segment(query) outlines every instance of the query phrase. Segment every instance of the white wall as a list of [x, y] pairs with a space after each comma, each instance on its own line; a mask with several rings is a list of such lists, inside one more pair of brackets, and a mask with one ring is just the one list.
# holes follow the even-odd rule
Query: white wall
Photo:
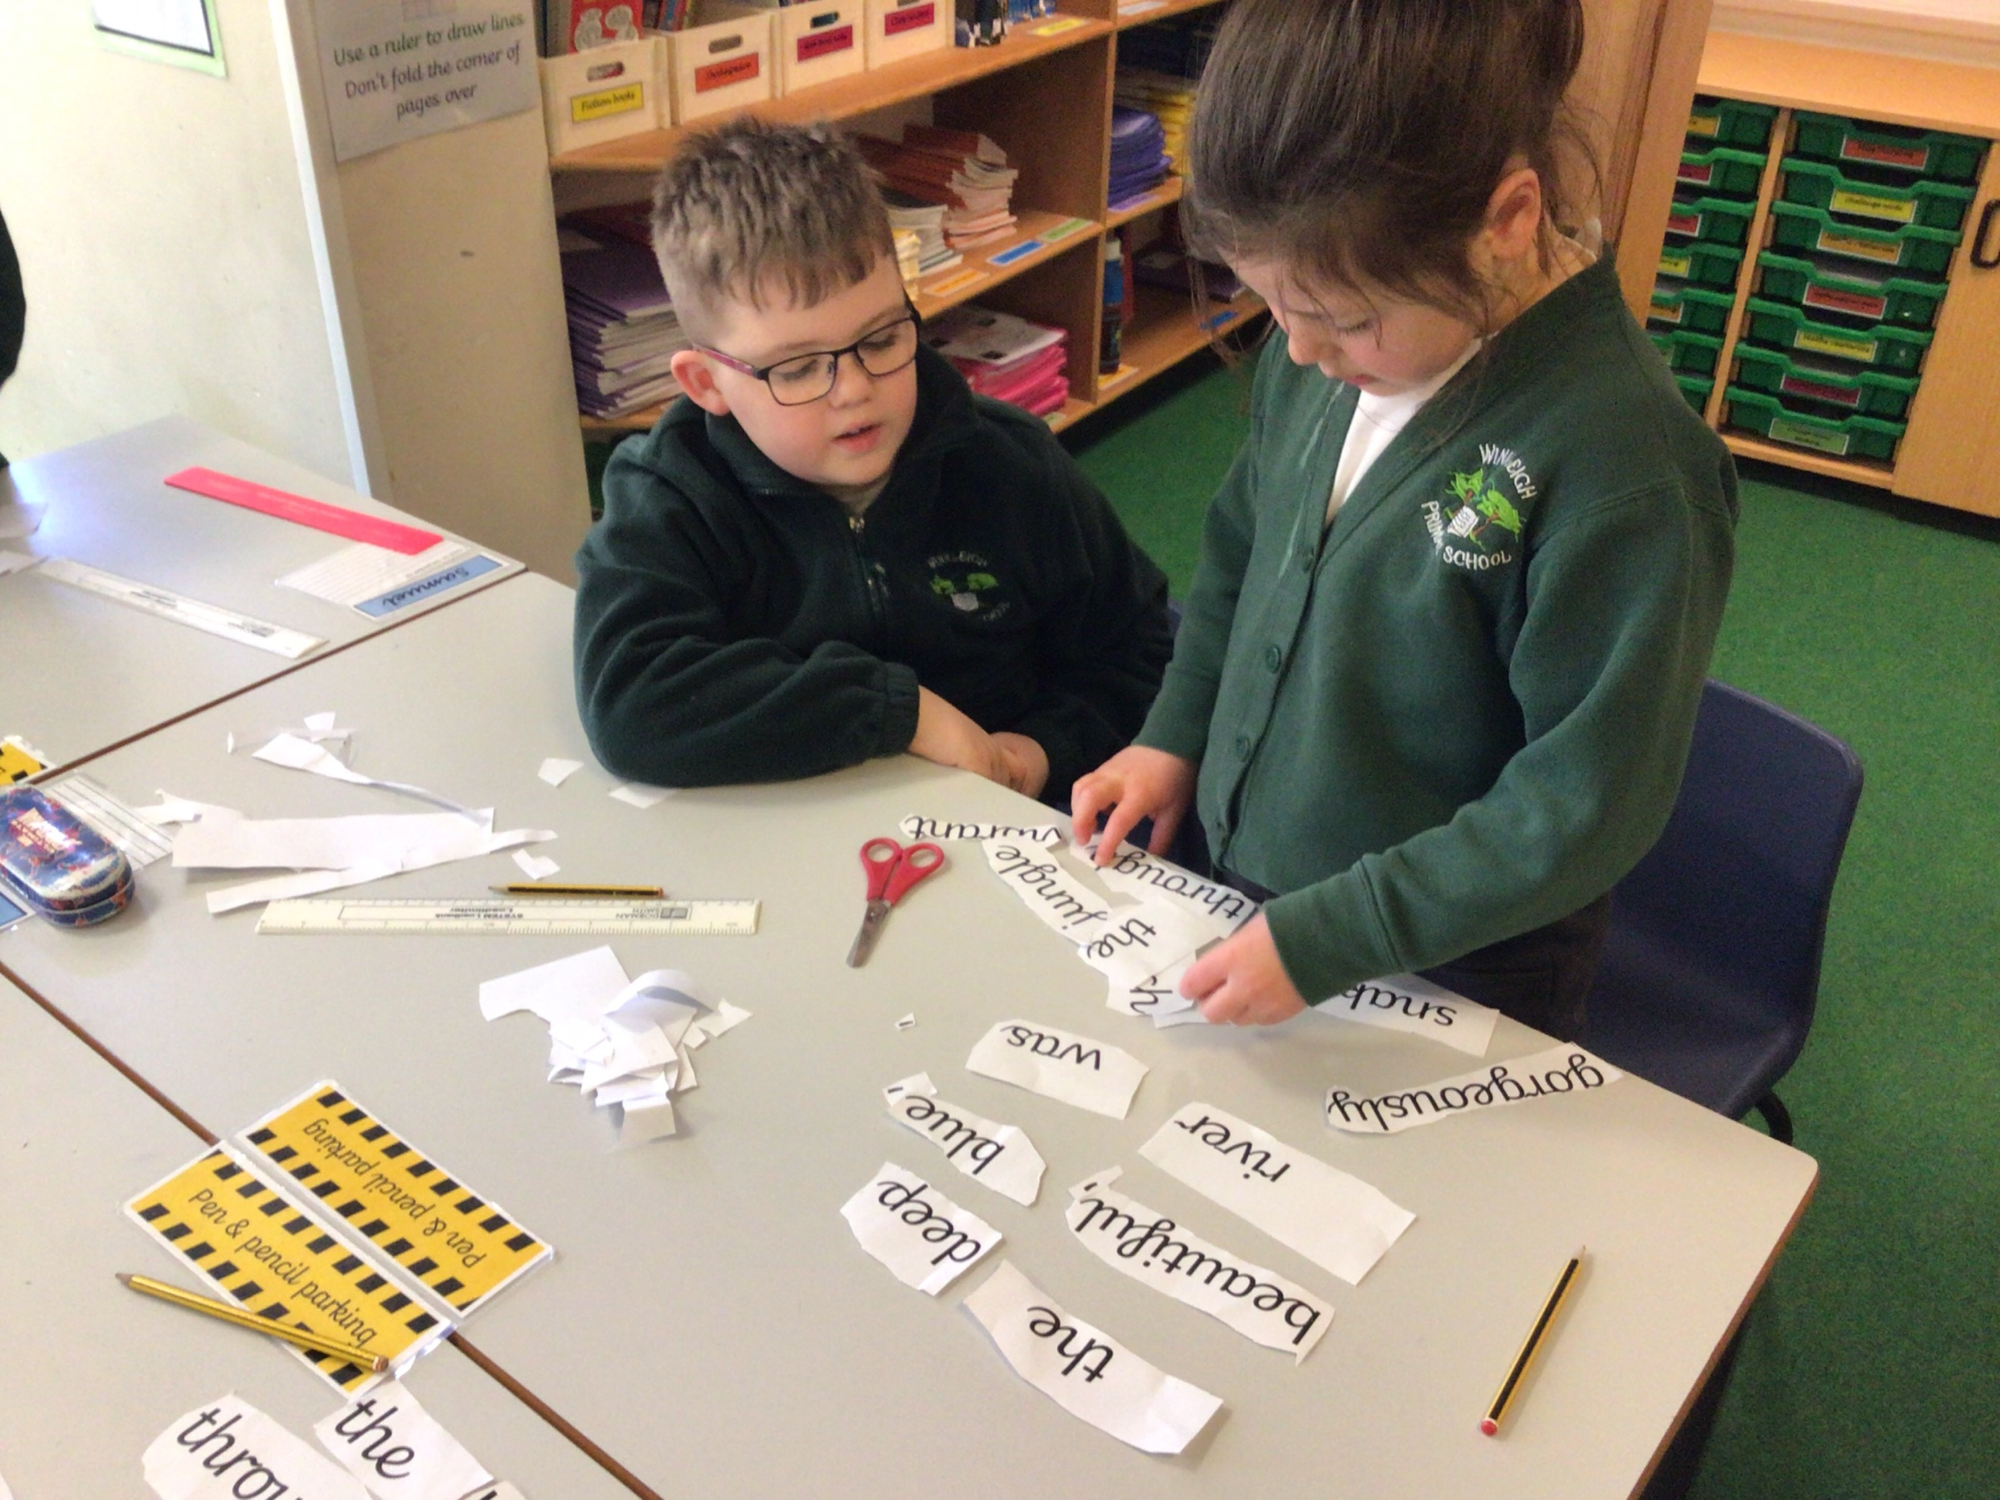
[[1864, 51], [1884, 51], [1949, 62], [2000, 67], [2000, 0], [1715, 0], [1714, 23], [1716, 29], [1787, 38]]
[[341, 481], [353, 479], [350, 452], [267, 0], [217, 0], [227, 78], [218, 78], [101, 49], [88, 24], [88, 0], [7, 0], [0, 4], [0, 202], [22, 262], [30, 311], [20, 369], [0, 397], [0, 451], [23, 458], [178, 411]]

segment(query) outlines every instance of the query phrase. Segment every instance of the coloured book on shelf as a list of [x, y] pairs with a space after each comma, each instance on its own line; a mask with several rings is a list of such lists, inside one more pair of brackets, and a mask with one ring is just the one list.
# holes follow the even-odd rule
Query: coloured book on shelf
[[1145, 110], [1114, 103], [1110, 139], [1109, 206], [1115, 210], [1126, 206], [1159, 186], [1167, 174], [1168, 160], [1165, 150], [1165, 131], [1158, 116]]
[[951, 361], [975, 392], [1020, 406], [1036, 415], [1047, 416], [1061, 409], [1068, 396], [1066, 331], [974, 304], [965, 304], [941, 314], [924, 326], [924, 342]]
[[885, 189], [884, 195], [892, 230], [910, 232], [917, 238], [919, 275], [928, 275], [960, 263], [963, 257], [951, 249], [946, 239], [943, 225], [946, 205], [925, 202], [894, 189]]
[[1168, 246], [1158, 246], [1140, 254], [1134, 262], [1134, 274], [1139, 282], [1186, 293], [1198, 285], [1205, 296], [1215, 301], [1231, 301], [1244, 291], [1243, 284], [1226, 265], [1191, 259], [1182, 250]]
[[975, 132], [962, 132], [908, 123], [899, 142], [864, 134], [855, 138], [859, 149], [890, 189], [920, 203], [944, 206], [941, 226], [947, 246], [954, 252], [1004, 236], [1016, 222], [1010, 199], [1019, 171], [1006, 165], [1006, 155], [993, 141]]
[[680, 390], [670, 371], [671, 356], [688, 345], [651, 252], [616, 237], [580, 245], [587, 237], [572, 224], [564, 226], [566, 248], [561, 256], [566, 312], [572, 347], [573, 375], [580, 409], [589, 416], [605, 419], [618, 418], [674, 398]]

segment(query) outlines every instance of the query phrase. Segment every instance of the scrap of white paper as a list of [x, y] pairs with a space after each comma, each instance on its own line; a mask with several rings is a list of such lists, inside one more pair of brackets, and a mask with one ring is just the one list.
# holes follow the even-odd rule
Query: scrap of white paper
[[462, 1500], [526, 1500], [521, 1492], [510, 1482], [502, 1480], [462, 1497]]
[[659, 788], [636, 783], [627, 783], [614, 788], [607, 794], [612, 798], [641, 809], [651, 808], [667, 796], [671, 789]]
[[1111, 910], [1106, 921], [1079, 943], [1078, 955], [1115, 985], [1136, 985], [1169, 969], [1184, 966], [1203, 945], [1221, 935], [1213, 931], [1213, 924], [1165, 902], [1155, 901], [1136, 906]]
[[907, 1088], [889, 1099], [888, 1111], [897, 1121], [933, 1143], [958, 1170], [1024, 1206], [1033, 1206], [1047, 1165], [1025, 1133], [1015, 1126], [998, 1124], [938, 1098], [933, 1093]]
[[1062, 868], [1053, 850], [1000, 839], [982, 841], [990, 866], [1044, 923], [1076, 944], [1100, 931], [1110, 915], [1108, 904]]
[[427, 578], [472, 555], [471, 548], [447, 538], [416, 554], [403, 554], [368, 543], [357, 543], [276, 579], [275, 583], [343, 606], [354, 607], [408, 583]]
[[1006, 1082], [1114, 1119], [1124, 1119], [1148, 1067], [1121, 1049], [1047, 1024], [1016, 1019], [995, 1024], [975, 1045], [965, 1064], [970, 1072]]
[[1544, 1051], [1411, 1089], [1359, 1096], [1337, 1086], [1328, 1091], [1324, 1114], [1329, 1127], [1351, 1133], [1387, 1135], [1452, 1116], [1531, 1100], [1594, 1091], [1622, 1078], [1621, 1071], [1573, 1044], [1560, 1044]]
[[1009, 825], [994, 823], [960, 822], [910, 814], [901, 821], [900, 829], [905, 839], [937, 841], [971, 841], [1006, 840], [1052, 846], [1060, 845], [1066, 839], [1063, 830], [1057, 825]]
[[1359, 984], [1312, 1007], [1314, 1013], [1404, 1033], [1425, 1036], [1473, 1056], [1485, 1055], [1499, 1012], [1413, 975], [1400, 974]]
[[1160, 1017], [1191, 1009], [1196, 1003], [1179, 993], [1180, 981], [1196, 960], [1192, 953], [1157, 974], [1150, 975], [1136, 983], [1127, 985], [1114, 978], [1109, 983], [1106, 1003], [1109, 1008], [1120, 1013], [1156, 1020]]
[[677, 1121], [671, 1099], [622, 1106], [617, 1145], [620, 1149], [649, 1144], [674, 1136], [677, 1132]]
[[554, 787], [559, 787], [568, 777], [581, 768], [582, 762], [574, 760], [550, 757], [543, 760], [537, 773], [540, 780]]
[[868, 1182], [840, 1210], [859, 1244], [904, 1284], [935, 1296], [1002, 1240], [1002, 1233], [945, 1197], [924, 1180], [886, 1161]]
[[1114, 1173], [1100, 1173], [1072, 1188], [1065, 1218], [1074, 1236], [1102, 1261], [1138, 1281], [1214, 1317], [1263, 1346], [1293, 1354], [1301, 1362], [1323, 1336], [1332, 1319], [1334, 1308], [1306, 1289], [1197, 1236], [1168, 1217], [1109, 1188]]
[[459, 1500], [471, 1490], [491, 1482], [493, 1476], [394, 1380], [385, 1380], [314, 1425], [313, 1432], [322, 1445], [379, 1500]]
[[45, 794], [67, 808], [123, 852], [134, 868], [145, 868], [170, 852], [173, 843], [157, 826], [102, 785], [79, 773], [43, 787]]
[[1226, 937], [1260, 910], [1258, 903], [1227, 885], [1198, 876], [1169, 861], [1127, 844], [1122, 844], [1110, 863], [1095, 871], [1110, 889], [1150, 903], [1164, 900], [1188, 914], [1206, 920], [1210, 938]]
[[1372, 1186], [1211, 1105], [1191, 1102], [1176, 1113], [1141, 1148], [1141, 1155], [1170, 1174], [1348, 1283], [1357, 1284], [1416, 1217]]
[[[311, 870], [249, 882], [209, 892], [204, 899], [208, 910], [214, 916], [251, 904], [306, 896], [328, 890], [371, 882], [397, 873], [412, 871], [471, 856], [465, 853], [435, 849], [415, 849], [393, 860], [374, 860], [340, 870]], [[550, 830], [518, 829], [484, 835], [483, 847], [469, 851], [473, 855], [505, 851], [520, 844], [550, 840], [557, 836]], [[490, 820], [490, 809], [482, 815]]]
[[719, 1037], [743, 1022], [752, 1018], [753, 1013], [725, 999], [716, 998], [709, 1014], [702, 1019], [700, 1025], [702, 1031], [710, 1038]]
[[[176, 1418], [147, 1448], [142, 1459], [144, 1478], [160, 1500], [224, 1500], [251, 1495], [309, 1497], [313, 1500], [368, 1500], [367, 1489], [273, 1419], [232, 1392]], [[255, 1479], [258, 1488], [242, 1488]]]
[[1222, 1404], [1221, 1399], [1157, 1369], [1096, 1327], [1068, 1315], [1005, 1259], [991, 1277], [964, 1299], [964, 1308], [986, 1330], [1015, 1373], [1076, 1416], [1144, 1452], [1178, 1454], [1205, 1427]]
[[323, 818], [249, 819], [238, 814], [221, 818], [208, 811], [199, 821], [183, 826], [174, 841], [174, 865], [178, 868], [269, 868], [343, 870], [375, 862], [397, 863], [406, 853], [422, 850], [448, 860], [486, 853], [492, 830], [490, 808], [470, 817], [452, 813], [416, 814], [370, 814]]
[[927, 1073], [920, 1072], [883, 1088], [883, 1094], [886, 1102], [892, 1105], [898, 1098], [907, 1093], [915, 1093], [934, 1098], [937, 1091]]
[[898, 1019], [895, 1023], [895, 1030], [902, 1031], [913, 1028], [916, 1024], [916, 1018], [912, 1012]]
[[533, 853], [526, 849], [516, 849], [512, 856], [514, 863], [532, 880], [543, 880], [560, 872], [561, 867], [557, 861]]
[[1157, 1030], [1184, 1025], [1203, 1025], [1208, 1024], [1206, 1016], [1199, 1007], [1191, 1002], [1187, 1008], [1175, 1011], [1164, 1011], [1153, 1014], [1152, 1023]]
[[301, 736], [286, 732], [279, 733], [253, 754], [253, 759], [349, 783], [388, 790], [419, 799], [468, 817], [475, 814], [454, 800], [415, 785], [365, 776], [349, 767], [318, 741], [322, 738], [345, 738], [345, 733], [331, 728], [332, 714], [316, 716], [327, 720], [325, 729], [309, 736]]
[[[0, 577], [34, 566], [40, 559], [33, 556], [0, 549]], [[0, 1485], [0, 1489], [4, 1489], [4, 1485]], [[0, 1500], [4, 1500], [4, 1496], [0, 1496]]]
[[481, 983], [479, 990], [481, 1014], [488, 1020], [527, 1009], [551, 1024], [573, 1017], [594, 1019], [606, 1012], [614, 998], [627, 986], [627, 975], [609, 945], [599, 947]]

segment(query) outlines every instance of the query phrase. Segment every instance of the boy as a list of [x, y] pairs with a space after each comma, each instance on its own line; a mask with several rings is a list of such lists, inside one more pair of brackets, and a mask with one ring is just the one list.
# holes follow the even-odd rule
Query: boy
[[1128, 742], [1143, 719], [1170, 653], [1164, 579], [1038, 418], [973, 394], [946, 361], [925, 347], [899, 278], [886, 211], [858, 151], [827, 126], [779, 126], [743, 119], [691, 140], [665, 169], [655, 195], [654, 247], [690, 347], [671, 362], [684, 394], [647, 436], [623, 443], [604, 472], [605, 512], [580, 549], [575, 645], [580, 714], [598, 757], [613, 773], [658, 785], [685, 786], [802, 778], [902, 751], [980, 774], [1031, 796], [1066, 797], [1073, 778]]

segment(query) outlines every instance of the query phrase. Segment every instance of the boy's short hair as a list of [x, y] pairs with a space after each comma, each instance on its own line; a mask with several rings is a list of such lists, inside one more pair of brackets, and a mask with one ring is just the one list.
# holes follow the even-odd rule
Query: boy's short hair
[[655, 253], [680, 320], [694, 338], [705, 337], [720, 301], [731, 297], [758, 306], [768, 283], [782, 285], [795, 301], [809, 306], [868, 277], [881, 257], [895, 258], [891, 226], [875, 178], [854, 144], [828, 124], [782, 125], [741, 117], [689, 139], [663, 170], [655, 189], [652, 228]]

